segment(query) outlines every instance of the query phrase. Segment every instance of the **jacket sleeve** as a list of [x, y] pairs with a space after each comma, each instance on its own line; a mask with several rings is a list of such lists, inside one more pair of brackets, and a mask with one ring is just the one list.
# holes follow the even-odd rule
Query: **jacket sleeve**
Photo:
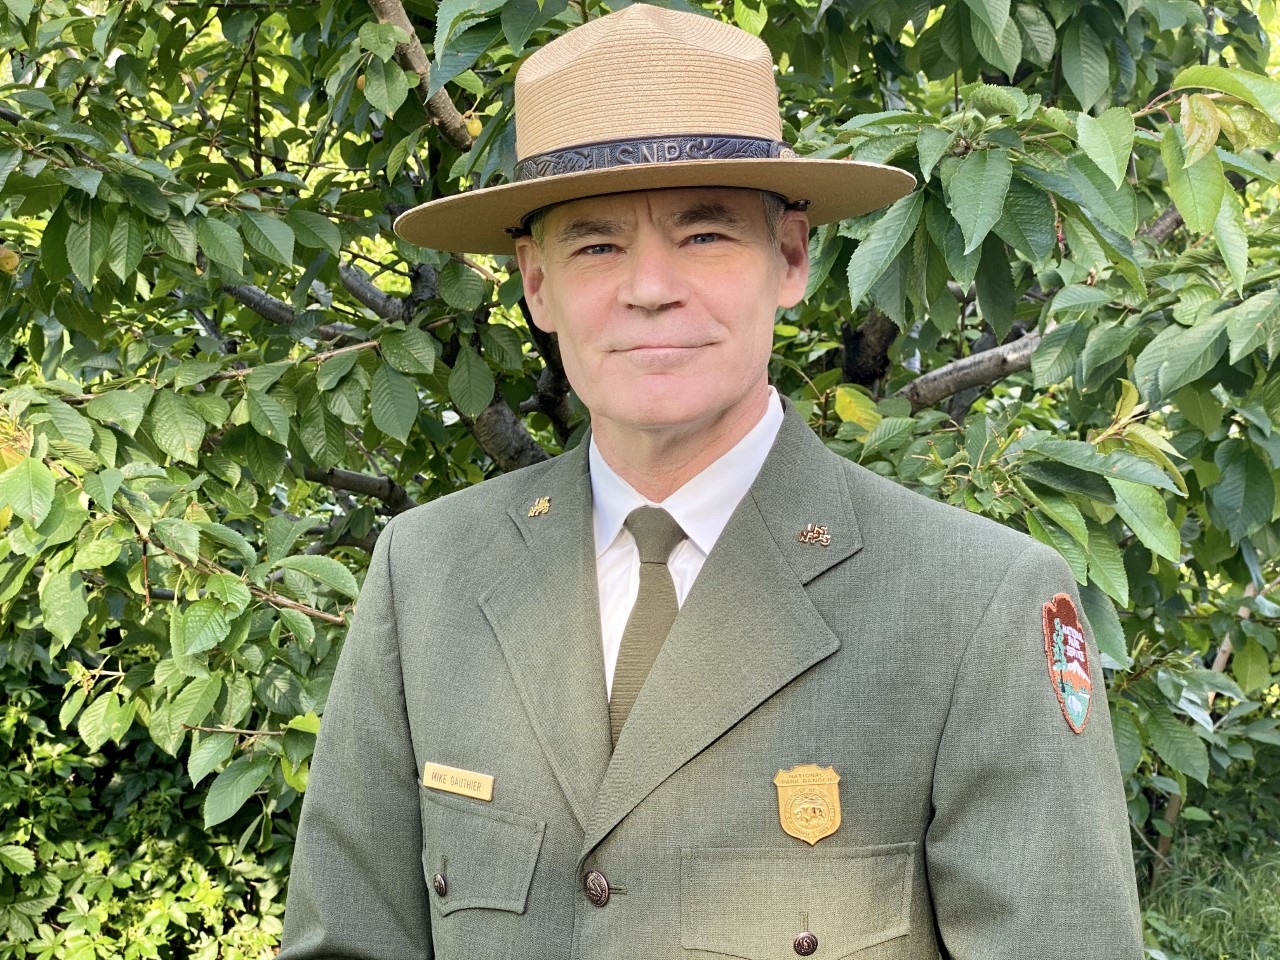
[[1018, 957], [1059, 960], [1140, 960], [1143, 950], [1127, 811], [1109, 717], [1106, 690], [1096, 647], [1082, 614], [1092, 684], [1088, 715], [1082, 733], [1073, 732], [1051, 680], [1042, 618], [1044, 605], [1062, 592], [1081, 610], [1073, 579], [1058, 554], [1035, 543], [1014, 560], [964, 648], [936, 764], [933, 787], [934, 813], [925, 839], [928, 877], [945, 954], [955, 960], [993, 960]]
[[336, 671], [318, 737], [301, 814], [288, 891], [281, 960], [428, 960], [433, 956], [428, 895], [421, 862], [422, 837], [416, 764], [407, 717], [391, 571], [392, 523], [379, 538]]

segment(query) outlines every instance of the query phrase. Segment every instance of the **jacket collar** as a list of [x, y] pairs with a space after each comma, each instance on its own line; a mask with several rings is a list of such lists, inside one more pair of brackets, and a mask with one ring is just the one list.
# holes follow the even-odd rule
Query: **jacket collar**
[[[788, 404], [784, 423], [754, 485], [733, 514], [695, 582], [635, 704], [616, 748], [611, 755], [597, 599], [590, 491], [585, 444], [557, 459], [509, 513], [525, 538], [526, 551], [498, 576], [480, 603], [499, 640], [543, 751], [586, 835], [584, 858], [630, 811], [667, 778], [782, 687], [839, 648], [840, 643], [810, 601], [804, 585], [861, 549], [861, 540], [843, 467]], [[557, 597], [564, 615], [555, 622], [531, 618], [529, 598]], [[829, 544], [802, 541], [800, 534], [810, 524], [826, 528]], [[530, 518], [530, 510], [543, 495], [550, 500], [548, 512]]]

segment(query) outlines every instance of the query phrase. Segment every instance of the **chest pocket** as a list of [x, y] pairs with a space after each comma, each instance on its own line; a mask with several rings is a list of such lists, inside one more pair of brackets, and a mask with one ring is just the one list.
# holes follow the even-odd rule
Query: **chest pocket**
[[433, 904], [442, 916], [477, 908], [523, 914], [546, 823], [494, 808], [483, 802], [443, 795], [421, 787], [421, 810], [423, 833], [422, 864]]
[[753, 960], [797, 957], [796, 937], [807, 929], [817, 941], [817, 956], [836, 960], [909, 933], [914, 842], [871, 847], [814, 849], [704, 848], [684, 849], [681, 878], [681, 944], [686, 950]]

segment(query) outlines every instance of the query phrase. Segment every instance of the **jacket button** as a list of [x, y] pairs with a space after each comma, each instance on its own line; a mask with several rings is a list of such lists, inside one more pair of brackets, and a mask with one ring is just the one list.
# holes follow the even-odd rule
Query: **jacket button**
[[818, 940], [816, 936], [810, 932], [806, 931], [801, 933], [795, 938], [793, 946], [795, 951], [798, 955], [806, 957], [815, 953], [818, 947]]
[[594, 906], [601, 907], [606, 905], [610, 898], [610, 890], [608, 881], [604, 874], [596, 870], [592, 870], [584, 876], [584, 886], [587, 898]]
[[446, 896], [448, 891], [447, 882], [442, 873], [436, 873], [432, 880], [432, 885], [437, 895], [442, 898]]

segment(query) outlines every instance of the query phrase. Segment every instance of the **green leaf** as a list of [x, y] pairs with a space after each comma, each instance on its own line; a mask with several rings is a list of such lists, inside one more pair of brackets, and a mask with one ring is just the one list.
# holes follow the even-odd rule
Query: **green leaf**
[[119, 697], [114, 693], [105, 693], [98, 696], [81, 714], [77, 723], [77, 731], [91, 753], [96, 753], [105, 742], [110, 739], [116, 716], [120, 708]]
[[223, 733], [211, 733], [204, 736], [191, 752], [187, 768], [193, 786], [198, 786], [202, 779], [223, 763], [229, 759], [234, 750], [236, 738], [233, 734]]
[[432, 373], [437, 356], [434, 337], [418, 328], [409, 328], [403, 331], [389, 330], [379, 338], [379, 348], [384, 359], [395, 369], [402, 373], [428, 375]]
[[1089, 310], [1108, 303], [1114, 298], [1112, 294], [1101, 289], [1083, 284], [1072, 284], [1061, 289], [1054, 297], [1047, 312], [1050, 316], [1056, 313], [1069, 310]]
[[383, 61], [388, 60], [394, 55], [398, 42], [407, 41], [407, 35], [403, 29], [389, 23], [368, 22], [362, 25], [358, 34], [360, 45], [374, 54]]
[[226, 639], [230, 632], [230, 624], [225, 609], [217, 599], [203, 598], [189, 605], [183, 613], [183, 625], [185, 637], [185, 654], [190, 656], [210, 650]]
[[1249, 298], [1233, 307], [1214, 316], [1216, 320], [1225, 320], [1230, 347], [1229, 360], [1234, 364], [1267, 343], [1280, 325], [1280, 291], [1271, 288]]
[[1233, 653], [1231, 666], [1233, 674], [1243, 693], [1247, 695], [1270, 686], [1273, 682], [1270, 670], [1270, 656], [1257, 640], [1249, 637], [1244, 646]]
[[232, 817], [264, 782], [276, 763], [275, 756], [268, 754], [251, 757], [245, 756], [232, 761], [211, 783], [203, 807], [205, 830]]
[[1054, 252], [1057, 244], [1057, 233], [1054, 210], [1045, 192], [1019, 179], [1012, 179], [1002, 212], [992, 231], [1033, 264], [1040, 264]]
[[221, 676], [215, 674], [204, 678], [196, 678], [189, 681], [172, 701], [173, 721], [186, 726], [197, 726], [202, 724], [213, 708], [222, 690], [223, 682]]
[[864, 444], [862, 458], [866, 458], [872, 453], [895, 449], [903, 444], [911, 435], [916, 425], [916, 421], [909, 417], [884, 417], [875, 424]]
[[948, 205], [963, 234], [965, 242], [964, 253], [968, 254], [977, 249], [1000, 218], [1010, 184], [1012, 168], [1006, 151], [1001, 148], [971, 151], [960, 163], [948, 186]]
[[924, 191], [914, 191], [893, 204], [875, 224], [866, 238], [859, 243], [850, 259], [848, 270], [848, 281], [850, 293], [850, 307], [856, 309], [871, 288], [910, 240], [918, 225], [923, 207]]
[[113, 273], [122, 281], [126, 280], [135, 273], [143, 258], [145, 251], [146, 232], [141, 224], [125, 210], [120, 210], [110, 236], [107, 261]]
[[52, 507], [55, 490], [55, 477], [42, 461], [30, 457], [26, 457], [0, 475], [0, 507], [7, 506], [12, 508], [14, 514], [28, 521], [34, 526], [39, 526], [48, 515]]
[[337, 561], [329, 557], [302, 554], [285, 557], [277, 562], [273, 567], [297, 571], [352, 599], [358, 596], [358, 588], [355, 578], [347, 568]]
[[154, 529], [161, 543], [188, 561], [194, 563], [199, 559], [200, 536], [198, 527], [188, 521], [176, 518], [162, 518], [155, 521]]
[[1134, 365], [1134, 380], [1150, 406], [1176, 392], [1184, 385], [1195, 382], [1214, 369], [1227, 347], [1226, 325], [1230, 318], [1220, 313], [1207, 318], [1192, 328], [1184, 328], [1175, 324], [1162, 331], [1140, 353]]
[[269, 258], [286, 266], [293, 266], [294, 232], [288, 224], [277, 218], [264, 213], [246, 210], [240, 212], [241, 225], [244, 236], [252, 247]]
[[1073, 322], [1058, 326], [1046, 333], [1037, 346], [1032, 356], [1032, 366], [1036, 387], [1042, 387], [1057, 383], [1070, 376], [1080, 352], [1080, 338], [1076, 335], [1082, 332], [1079, 324]]
[[103, 210], [94, 204], [89, 206], [84, 219], [78, 222], [73, 220], [68, 227], [66, 242], [67, 259], [76, 277], [86, 289], [92, 290], [95, 277], [110, 249], [110, 231]]
[[1221, 126], [1218, 109], [1213, 100], [1202, 94], [1193, 94], [1183, 97], [1180, 121], [1186, 155], [1185, 165], [1189, 166], [1210, 152], [1214, 151], [1221, 131]]
[[1045, 439], [1037, 442], [1029, 449], [1060, 463], [1109, 478], [1117, 478], [1150, 485], [1177, 493], [1176, 485], [1158, 466], [1150, 461], [1123, 450], [1117, 450], [1104, 454], [1087, 442], [1055, 439]]
[[1153, 709], [1147, 717], [1146, 731], [1151, 744], [1158, 756], [1174, 770], [1205, 784], [1209, 774], [1209, 760], [1206, 745], [1197, 733], [1175, 714], [1165, 709]]
[[419, 398], [412, 383], [385, 363], [375, 371], [371, 392], [371, 411], [374, 424], [387, 435], [405, 443], [416, 420], [419, 406]]
[[1238, 542], [1253, 533], [1270, 520], [1275, 504], [1275, 485], [1272, 473], [1244, 442], [1233, 439], [1221, 443], [1214, 454], [1214, 460], [1221, 473], [1220, 480], [1207, 490], [1218, 526], [1226, 529], [1234, 542]]
[[438, 279], [440, 295], [450, 307], [469, 314], [479, 308], [485, 297], [485, 281], [477, 272], [456, 261], [451, 261], [439, 272]]
[[1009, 20], [1010, 6], [1010, 0], [965, 0], [966, 4], [993, 35], [998, 36], [1003, 32]]
[[82, 191], [90, 197], [96, 197], [103, 178], [102, 172], [93, 168], [81, 167], [68, 167], [57, 169], [55, 174], [59, 180]]
[[1214, 225], [1213, 234], [1215, 243], [1231, 276], [1234, 288], [1239, 295], [1243, 292], [1248, 266], [1249, 241], [1245, 229], [1244, 213], [1240, 199], [1233, 190], [1226, 190]]
[[322, 391], [329, 391], [338, 384], [354, 366], [357, 360], [355, 352], [350, 351], [329, 357], [320, 363], [316, 375], [317, 388]]
[[59, 725], [65, 730], [69, 729], [71, 724], [74, 720], [83, 706], [86, 699], [86, 689], [82, 686], [78, 686], [59, 710]]
[[24, 877], [34, 871], [36, 864], [35, 856], [32, 851], [20, 846], [12, 844], [0, 845], [0, 865], [13, 874]]
[[251, 566], [257, 563], [257, 554], [253, 547], [245, 537], [237, 531], [220, 523], [206, 522], [197, 525], [203, 535], [235, 551], [246, 566]]
[[921, 182], [927, 182], [937, 164], [949, 150], [956, 137], [955, 132], [944, 127], [936, 126], [924, 126], [917, 135], [917, 150], [921, 173]]
[[324, 215], [311, 211], [295, 208], [290, 209], [287, 215], [288, 224], [292, 227], [299, 243], [307, 247], [326, 250], [336, 257], [340, 254], [342, 242], [340, 230], [334, 222]]
[[264, 391], [248, 389], [245, 396], [251, 424], [259, 434], [281, 444], [287, 444], [289, 433], [289, 413], [280, 401]]
[[1108, 481], [1115, 494], [1117, 512], [1142, 543], [1154, 553], [1175, 563], [1180, 561], [1181, 544], [1179, 532], [1170, 519], [1164, 499], [1157, 490], [1149, 486], [1109, 476]]
[[185, 263], [195, 263], [197, 259], [198, 245], [195, 231], [183, 220], [176, 218], [169, 218], [161, 228], [153, 231], [153, 235], [170, 256]]
[[226, 267], [238, 274], [243, 273], [244, 257], [244, 245], [239, 231], [229, 223], [206, 215], [197, 222], [197, 237], [200, 246], [209, 260]]
[[1082, 109], [1090, 109], [1111, 87], [1109, 68], [1112, 58], [1095, 32], [1082, 16], [1077, 16], [1067, 28], [1063, 36], [1061, 51], [1061, 63], [1063, 76]]
[[199, 447], [204, 438], [207, 426], [205, 421], [185, 397], [168, 390], [158, 390], [151, 406], [150, 421], [152, 435], [158, 447], [172, 458], [194, 465], [198, 462]]
[[340, 420], [326, 409], [319, 393], [313, 392], [300, 413], [299, 434], [304, 447], [315, 462], [322, 467], [332, 467], [340, 463], [345, 453], [347, 440], [344, 426]]
[[1090, 584], [1080, 590], [1082, 604], [1099, 652], [1110, 658], [1123, 668], [1131, 663], [1122, 626], [1112, 601], [1096, 585]]
[[[508, 0], [502, 6], [501, 21], [502, 29], [513, 53], [518, 55], [524, 48], [535, 31], [563, 13], [567, 6], [567, 0]], [[738, 18], [737, 6], [735, 2], [735, 22], [744, 29], [759, 36], [759, 29], [752, 30]], [[760, 13], [767, 21], [767, 17], [762, 6]]]
[[1129, 602], [1129, 586], [1122, 555], [1114, 540], [1105, 528], [1090, 521], [1088, 542], [1086, 546], [1089, 574], [1091, 580], [1122, 607], [1127, 607]]
[[971, 35], [975, 49], [985, 61], [998, 69], [1008, 78], [1013, 79], [1021, 62], [1023, 45], [1020, 31], [1016, 22], [1007, 20], [1001, 32], [992, 31], [985, 23], [979, 21], [971, 23]]
[[393, 60], [385, 62], [375, 58], [366, 66], [364, 96], [371, 106], [388, 117], [392, 116], [407, 98], [410, 86], [403, 69]]
[[1187, 167], [1181, 128], [1171, 125], [1166, 128], [1161, 141], [1161, 154], [1166, 170], [1170, 195], [1190, 231], [1197, 233], [1206, 233], [1213, 227], [1218, 215], [1226, 185], [1221, 162], [1216, 153], [1209, 153]]
[[1275, 119], [1280, 121], [1280, 80], [1236, 68], [1203, 65], [1187, 67], [1174, 78], [1171, 89], [1204, 88], [1228, 94], [1248, 103]]
[[1017, 298], [1010, 263], [1010, 257], [1003, 243], [997, 236], [989, 234], [983, 242], [981, 260], [975, 283], [979, 311], [982, 317], [990, 327], [998, 342], [1003, 342], [1011, 330], [1015, 316]]
[[518, 371], [523, 367], [522, 341], [518, 332], [512, 327], [490, 323], [480, 329], [480, 334], [485, 356], [499, 364], [504, 369]]
[[2, 191], [9, 176], [22, 160], [23, 154], [21, 149], [11, 146], [0, 146], [0, 191]]
[[1124, 182], [1133, 148], [1135, 127], [1132, 115], [1126, 107], [1110, 107], [1096, 118], [1086, 113], [1081, 113], [1077, 121], [1078, 141], [1080, 146], [1090, 158], [1118, 188]]
[[467, 344], [462, 343], [453, 368], [448, 379], [448, 387], [450, 398], [461, 415], [474, 418], [486, 409], [494, 397], [495, 381], [488, 364]]
[[39, 589], [44, 628], [57, 639], [63, 648], [71, 645], [89, 612], [82, 576], [78, 573], [65, 569], [45, 577]]
[[127, 390], [118, 389], [96, 396], [85, 405], [85, 412], [91, 417], [103, 423], [116, 423], [128, 436], [133, 436], [141, 423], [146, 411], [146, 401], [140, 396]]

